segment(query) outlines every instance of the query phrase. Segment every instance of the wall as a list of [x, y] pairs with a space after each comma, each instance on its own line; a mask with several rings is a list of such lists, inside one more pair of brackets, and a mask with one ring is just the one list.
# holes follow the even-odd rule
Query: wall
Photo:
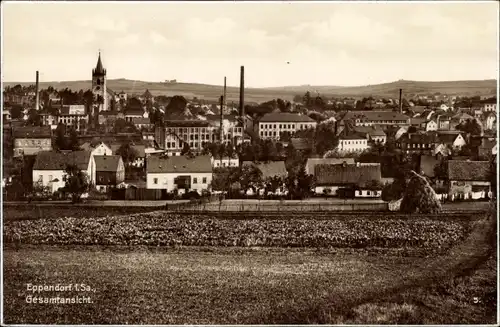
[[450, 181], [449, 194], [465, 194], [472, 193], [472, 186], [479, 186], [490, 187], [490, 182], [472, 181]]
[[[184, 173], [180, 174], [176, 173], [147, 173], [147, 189], [165, 189], [170, 192], [174, 190], [177, 186], [174, 183], [175, 178], [179, 176], [184, 176], [188, 175], [191, 176], [191, 190], [197, 190], [201, 195], [201, 191], [208, 189], [209, 185], [212, 180], [212, 173]], [[155, 178], [157, 179], [157, 184], [153, 183]], [[198, 179], [197, 180], [197, 184], [194, 183], [194, 178]], [[206, 178], [206, 183], [203, 183], [203, 178]]]
[[339, 140], [338, 150], [344, 152], [359, 151], [363, 151], [367, 149], [368, 149], [368, 144], [366, 139], [361, 139], [357, 140]]
[[[46, 187], [47, 186], [51, 186], [51, 191], [54, 192], [58, 190], [60, 188], [65, 186], [65, 183], [63, 179], [65, 172], [62, 170], [33, 170], [32, 175], [33, 173], [33, 182], [34, 184], [38, 182], [41, 175], [42, 179], [42, 185]], [[53, 180], [57, 178], [59, 182], [50, 183], [50, 180]], [[53, 179], [48, 179], [51, 177]]]
[[52, 150], [52, 144], [50, 138], [44, 139], [34, 139], [16, 138], [14, 142], [14, 153], [21, 151], [25, 155], [32, 155], [36, 154], [41, 151], [48, 151]]

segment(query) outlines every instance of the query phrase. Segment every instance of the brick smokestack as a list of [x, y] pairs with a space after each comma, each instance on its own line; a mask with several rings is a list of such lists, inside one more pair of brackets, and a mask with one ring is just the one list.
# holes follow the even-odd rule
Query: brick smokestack
[[245, 129], [244, 122], [245, 113], [244, 104], [244, 66], [241, 66], [240, 69], [240, 97], [239, 110], [240, 116], [242, 120], [243, 125], [243, 129]]
[[403, 112], [402, 97], [402, 89], [399, 89], [399, 112], [401, 113]]
[[35, 94], [35, 110], [39, 110], [39, 71], [36, 71], [36, 82], [35, 89], [36, 87]]

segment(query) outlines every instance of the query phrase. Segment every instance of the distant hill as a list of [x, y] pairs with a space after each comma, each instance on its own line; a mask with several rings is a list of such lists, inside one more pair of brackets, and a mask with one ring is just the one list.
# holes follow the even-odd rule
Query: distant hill
[[[496, 94], [497, 80], [444, 81], [440, 82], [433, 82], [400, 80], [395, 82], [372, 85], [351, 87], [333, 86], [317, 86], [311, 85], [264, 88], [245, 88], [245, 102], [262, 102], [278, 98], [290, 100], [297, 94], [301, 95], [308, 91], [313, 93], [318, 92], [324, 96], [349, 96], [354, 97], [373, 96], [398, 98], [399, 94], [399, 89], [402, 88], [405, 95], [414, 94], [428, 94], [439, 93], [451, 95], [457, 94], [464, 95], [491, 95]], [[154, 95], [164, 95], [168, 96], [181, 95], [187, 98], [196, 97], [202, 99], [217, 100], [222, 93], [222, 86], [192, 83], [166, 83], [138, 81], [123, 79], [108, 80], [108, 87], [116, 92], [124, 91], [129, 94], [141, 94], [147, 89]], [[57, 89], [69, 88], [73, 90], [89, 90], [91, 83], [90, 79], [82, 81], [41, 82], [39, 87], [44, 88], [51, 86]], [[239, 102], [239, 87], [227, 87], [228, 101]], [[4, 82], [4, 86], [13, 86], [17, 84], [26, 85], [35, 84], [29, 83]]]

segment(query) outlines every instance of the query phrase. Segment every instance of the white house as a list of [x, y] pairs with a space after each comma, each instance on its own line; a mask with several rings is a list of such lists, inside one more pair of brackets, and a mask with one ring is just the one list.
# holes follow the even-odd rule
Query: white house
[[348, 135], [341, 135], [339, 139], [339, 143], [337, 147], [337, 151], [344, 153], [353, 152], [363, 152], [369, 148], [368, 141], [366, 136], [355, 133]]
[[69, 164], [76, 165], [81, 170], [85, 172], [90, 180], [91, 172], [91, 152], [87, 151], [63, 151], [59, 152], [55, 151], [42, 151], [37, 154], [33, 168], [32, 175], [34, 184], [49, 188], [52, 193], [65, 186], [64, 180], [66, 165]]
[[485, 121], [486, 123], [485, 125], [486, 129], [491, 130], [495, 129], [496, 127], [496, 114], [492, 113], [491, 113], [489, 114], [488, 114]]
[[495, 103], [484, 103], [483, 110], [483, 111], [487, 112], [491, 112], [492, 111], [496, 112], [496, 110], [497, 104]]
[[[112, 149], [104, 143], [100, 142], [96, 144], [92, 144], [87, 142], [81, 145], [82, 150], [90, 152], [91, 157], [92, 159], [96, 156], [111, 156], [113, 153]], [[94, 161], [95, 160], [90, 160], [90, 164], [88, 172], [90, 181], [94, 186], [96, 183], [96, 166]]]
[[237, 158], [228, 158], [230, 157], [217, 158], [211, 157], [212, 166], [213, 168], [226, 167], [239, 167], [239, 159]]
[[186, 193], [190, 191], [195, 191], [201, 194], [203, 190], [209, 190], [212, 179], [212, 165], [210, 156], [198, 156], [194, 157], [182, 156], [165, 157], [153, 156], [149, 156], [146, 161], [147, 173], [147, 189], [161, 189], [170, 192], [177, 189], [179, 194]]
[[425, 131], [436, 131], [438, 130], [438, 126], [437, 122], [433, 120], [430, 120], [425, 123]]
[[449, 108], [449, 106], [445, 104], [441, 104], [439, 108], [441, 110], [447, 111]]
[[260, 120], [258, 126], [258, 132], [261, 139], [272, 139], [279, 140], [282, 133], [286, 132], [292, 134], [299, 130], [313, 128], [317, 125], [316, 121], [305, 115], [301, 115], [292, 113], [276, 113], [272, 112], [264, 115]]

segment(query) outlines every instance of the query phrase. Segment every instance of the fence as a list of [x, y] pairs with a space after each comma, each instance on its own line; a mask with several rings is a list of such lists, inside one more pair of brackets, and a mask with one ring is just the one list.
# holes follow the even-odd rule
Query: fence
[[388, 211], [388, 203], [348, 203], [344, 204], [312, 203], [303, 202], [301, 203], [267, 203], [263, 202], [259, 203], [201, 203], [192, 202], [188, 204], [179, 205], [174, 207], [169, 205], [167, 209], [172, 211], [217, 212], [217, 211], [224, 212], [309, 212], [342, 211], [369, 211], [373, 212], [378, 211]]

